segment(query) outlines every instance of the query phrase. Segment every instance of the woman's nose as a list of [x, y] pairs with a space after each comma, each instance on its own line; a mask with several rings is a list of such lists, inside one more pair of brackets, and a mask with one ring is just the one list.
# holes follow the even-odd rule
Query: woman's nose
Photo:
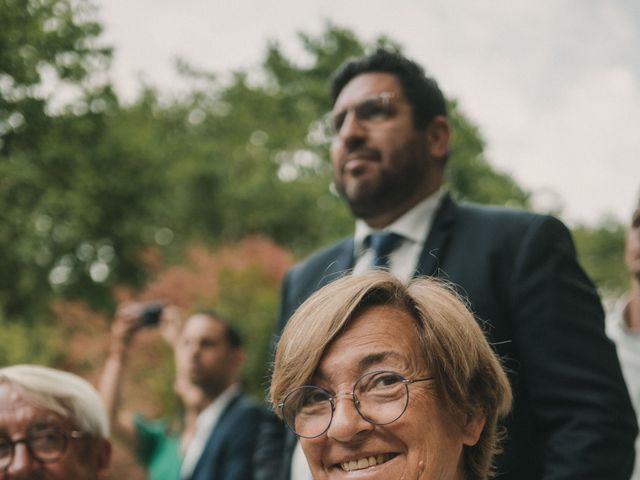
[[335, 400], [335, 406], [332, 420], [327, 433], [328, 437], [341, 442], [346, 442], [354, 440], [363, 433], [373, 429], [375, 426], [363, 418], [358, 411], [356, 405], [353, 395], [349, 394], [336, 395]]

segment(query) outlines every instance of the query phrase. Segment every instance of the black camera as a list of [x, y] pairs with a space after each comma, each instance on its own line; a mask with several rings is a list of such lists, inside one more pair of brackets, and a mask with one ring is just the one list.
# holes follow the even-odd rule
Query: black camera
[[138, 321], [138, 325], [141, 327], [150, 326], [155, 326], [159, 323], [161, 314], [164, 307], [163, 303], [156, 302], [152, 302], [145, 305], [141, 315]]

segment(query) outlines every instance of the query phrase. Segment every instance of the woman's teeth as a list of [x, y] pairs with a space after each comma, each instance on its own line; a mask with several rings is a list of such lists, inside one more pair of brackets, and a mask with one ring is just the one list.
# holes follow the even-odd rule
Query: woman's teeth
[[342, 469], [348, 472], [352, 471], [359, 470], [371, 467], [384, 463], [389, 460], [393, 456], [390, 454], [379, 454], [381, 455], [367, 457], [356, 460], [353, 460], [346, 462], [340, 464]]

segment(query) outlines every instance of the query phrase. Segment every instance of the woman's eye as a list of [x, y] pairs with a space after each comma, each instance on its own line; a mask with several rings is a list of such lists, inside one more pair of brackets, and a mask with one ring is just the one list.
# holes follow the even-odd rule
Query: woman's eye
[[386, 374], [388, 375], [382, 375], [376, 378], [375, 381], [376, 386], [382, 387], [395, 385], [401, 382], [401, 378], [397, 375]]
[[371, 392], [385, 390], [402, 385], [404, 378], [398, 374], [391, 372], [380, 372], [364, 376], [358, 384], [357, 389], [360, 392]]
[[327, 400], [327, 395], [321, 392], [316, 392], [318, 393], [313, 393], [306, 396], [304, 400], [304, 405], [311, 405], [319, 403]]

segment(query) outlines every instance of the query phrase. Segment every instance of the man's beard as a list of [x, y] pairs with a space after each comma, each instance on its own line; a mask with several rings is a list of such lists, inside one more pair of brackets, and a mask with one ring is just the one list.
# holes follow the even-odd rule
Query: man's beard
[[206, 394], [212, 397], [216, 397], [222, 393], [229, 386], [229, 382], [226, 380], [215, 378], [216, 379], [208, 378], [200, 378], [196, 379], [192, 379], [192, 383], [198, 387]]
[[370, 180], [362, 180], [348, 186], [339, 179], [335, 179], [336, 188], [340, 195], [344, 198], [353, 214], [358, 218], [365, 220], [379, 216], [395, 209], [413, 197], [426, 184], [429, 171], [429, 158], [416, 158], [406, 149], [396, 153], [391, 163], [395, 165], [395, 169], [383, 168], [376, 177]]

